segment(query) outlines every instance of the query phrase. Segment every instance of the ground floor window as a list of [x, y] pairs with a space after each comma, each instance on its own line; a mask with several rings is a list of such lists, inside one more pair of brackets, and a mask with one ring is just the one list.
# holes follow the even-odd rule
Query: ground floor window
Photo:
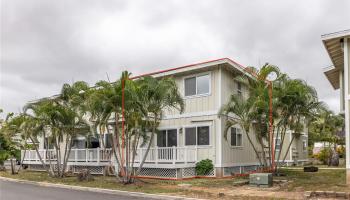
[[162, 130], [158, 132], [157, 137], [157, 146], [160, 147], [170, 147], [177, 146], [177, 129], [169, 129], [167, 130]]
[[191, 127], [185, 128], [185, 144], [186, 146], [193, 145], [209, 145], [210, 143], [209, 126], [199, 126], [197, 127]]
[[233, 127], [231, 129], [231, 146], [239, 147], [243, 146], [242, 143], [242, 133], [241, 129]]
[[307, 151], [307, 142], [305, 141], [301, 142], [304, 144], [302, 144], [303, 146], [303, 151]]
[[86, 139], [73, 139], [73, 143], [72, 148], [75, 149], [85, 149], [86, 147]]
[[110, 133], [106, 133], [108, 134], [104, 134], [105, 149], [106, 148], [112, 148], [113, 140], [112, 142], [113, 138], [113, 135]]
[[281, 147], [281, 139], [279, 138], [275, 138], [275, 149], [276, 151], [280, 151]]

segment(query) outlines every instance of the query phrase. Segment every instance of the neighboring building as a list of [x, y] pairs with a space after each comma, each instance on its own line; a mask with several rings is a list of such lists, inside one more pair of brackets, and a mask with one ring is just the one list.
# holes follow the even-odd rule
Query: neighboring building
[[313, 155], [319, 154], [324, 148], [328, 148], [332, 146], [331, 145], [329, 142], [315, 142], [314, 144], [313, 151]]
[[326, 68], [324, 72], [334, 89], [340, 89], [340, 112], [345, 114], [345, 135], [346, 157], [347, 182], [350, 186], [350, 120], [349, 116], [350, 112], [350, 84], [349, 80], [350, 74], [350, 29], [338, 32], [322, 35], [322, 40], [325, 47], [333, 64], [333, 66]]
[[[220, 116], [218, 112], [222, 105], [228, 102], [230, 95], [236, 93], [246, 97], [249, 93], [244, 86], [234, 81], [235, 76], [243, 74], [251, 75], [245, 71], [243, 67], [230, 59], [225, 58], [212, 61], [180, 67], [150, 74], [158, 78], [170, 76], [174, 78], [184, 99], [185, 109], [182, 114], [174, 110], [164, 110], [164, 116], [159, 127], [160, 132], [152, 143], [152, 146], [140, 176], [146, 176], [176, 178], [195, 177], [195, 163], [207, 158], [213, 161], [215, 169], [207, 175], [219, 177], [229, 176], [233, 173], [241, 173], [256, 170], [259, 164], [254, 152], [246, 137], [238, 126], [230, 128], [227, 141], [224, 137], [224, 129], [227, 116]], [[95, 148], [86, 149], [85, 137], [80, 137], [75, 141], [69, 162], [73, 171], [88, 166], [95, 172], [102, 173], [102, 168], [113, 162], [101, 149]], [[289, 164], [300, 164], [307, 161], [307, 131], [294, 141], [286, 159]], [[25, 162], [33, 168], [40, 167], [33, 151]], [[146, 148], [139, 148], [134, 166], [137, 167]], [[285, 144], [282, 150], [284, 156], [292, 134], [288, 130], [285, 140]], [[93, 146], [98, 147], [98, 139]], [[40, 148], [45, 149], [42, 141]], [[277, 147], [281, 144], [278, 138]], [[105, 137], [106, 142], [108, 145], [108, 137]]]

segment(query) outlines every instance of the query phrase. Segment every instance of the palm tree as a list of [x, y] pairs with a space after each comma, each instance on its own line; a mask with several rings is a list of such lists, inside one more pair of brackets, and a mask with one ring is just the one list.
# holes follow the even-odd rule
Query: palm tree
[[[229, 127], [235, 124], [239, 124], [246, 134], [249, 141], [257, 156], [261, 165], [267, 166], [267, 156], [265, 152], [265, 141], [268, 141], [270, 151], [271, 147], [269, 143], [269, 137], [268, 133], [269, 121], [268, 119], [270, 110], [269, 109], [269, 105], [270, 101], [269, 96], [269, 83], [267, 80], [269, 76], [276, 75], [274, 83], [278, 82], [284, 76], [277, 67], [267, 63], [259, 70], [253, 67], [247, 67], [245, 70], [250, 73], [253, 77], [249, 77], [245, 74], [235, 77], [234, 80], [244, 85], [248, 88], [248, 97], [241, 97], [236, 95], [232, 95], [228, 103], [224, 105], [219, 114], [229, 115], [230, 114], [239, 115], [238, 119], [229, 119], [226, 124], [225, 135], [229, 129]], [[259, 151], [249, 134], [249, 130], [254, 129], [254, 135], [260, 147], [260, 151]], [[273, 109], [273, 116], [276, 117], [276, 113]], [[275, 105], [276, 100], [272, 99]]]
[[140, 172], [145, 161], [155, 135], [164, 111], [166, 109], [176, 109], [182, 113], [184, 109], [184, 102], [179, 92], [178, 88], [174, 79], [170, 78], [157, 79], [152, 77], [147, 76], [140, 79], [137, 84], [138, 85], [137, 92], [137, 99], [136, 103], [143, 116], [149, 124], [151, 133], [145, 154], [141, 161], [138, 169], [136, 175]]
[[[256, 100], [254, 96], [248, 97], [247, 99], [243, 99], [241, 96], [237, 95], [231, 95], [229, 102], [223, 106], [220, 110], [219, 114], [225, 116], [227, 116], [227, 119], [224, 132], [224, 137], [227, 141], [227, 134], [231, 127], [237, 125], [239, 125], [242, 129], [248, 140], [255, 153], [257, 158], [258, 158], [260, 165], [263, 165], [263, 162], [255, 144], [252, 139], [250, 133], [251, 135], [252, 120], [253, 122], [256, 118], [256, 111], [255, 102]], [[230, 117], [228, 116], [232, 115], [235, 117]]]
[[[311, 121], [309, 127], [309, 137], [315, 137], [320, 141], [327, 142], [333, 145], [333, 148], [329, 148], [329, 153], [330, 157], [327, 162], [328, 165], [335, 166], [339, 166], [339, 156], [337, 152], [337, 145], [344, 142], [344, 137], [342, 133], [344, 129], [344, 117], [340, 115], [336, 115], [326, 107], [322, 107], [317, 114]], [[326, 147], [326, 145], [323, 146]]]
[[[318, 109], [322, 104], [322, 103], [318, 101], [316, 90], [312, 87], [308, 85], [305, 81], [297, 79], [285, 79], [277, 95], [279, 99], [277, 107], [279, 114], [279, 120], [278, 129], [283, 129], [282, 134], [281, 150], [283, 146], [286, 130], [289, 129], [292, 133], [292, 137], [290, 142], [289, 142], [287, 150], [283, 158], [282, 163], [284, 163], [286, 157], [295, 138], [298, 138], [303, 130], [307, 121], [314, 117]], [[280, 160], [280, 153], [277, 160]]]

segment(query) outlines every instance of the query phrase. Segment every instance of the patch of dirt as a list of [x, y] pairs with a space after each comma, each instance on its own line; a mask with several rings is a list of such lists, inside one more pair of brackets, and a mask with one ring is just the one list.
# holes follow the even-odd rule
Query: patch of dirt
[[200, 198], [215, 199], [304, 199], [304, 190], [298, 190], [294, 192], [287, 191], [283, 191], [282, 187], [286, 184], [276, 184], [272, 187], [268, 188], [253, 187], [248, 185], [229, 187], [215, 188], [194, 186], [190, 186], [185, 188], [181, 186], [175, 185], [164, 185], [160, 187], [167, 188], [176, 188], [182, 190], [184, 194], [188, 196]]

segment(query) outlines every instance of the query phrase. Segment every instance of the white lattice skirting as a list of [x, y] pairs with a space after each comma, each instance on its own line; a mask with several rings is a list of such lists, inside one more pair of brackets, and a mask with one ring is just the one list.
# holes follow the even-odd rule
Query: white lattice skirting
[[177, 171], [176, 169], [162, 168], [142, 168], [141, 173], [140, 171], [139, 176], [153, 177], [164, 178], [177, 178]]
[[73, 173], [77, 173], [82, 170], [84, 169], [88, 169], [89, 170], [91, 174], [100, 174], [100, 175], [104, 173], [104, 166], [71, 166], [72, 168]]
[[185, 178], [189, 178], [194, 177], [196, 176], [196, 172], [194, 167], [192, 168], [183, 168], [182, 171], [182, 177]]
[[30, 164], [32, 165], [28, 165], [28, 169], [34, 171], [45, 171], [44, 167], [40, 164]]

